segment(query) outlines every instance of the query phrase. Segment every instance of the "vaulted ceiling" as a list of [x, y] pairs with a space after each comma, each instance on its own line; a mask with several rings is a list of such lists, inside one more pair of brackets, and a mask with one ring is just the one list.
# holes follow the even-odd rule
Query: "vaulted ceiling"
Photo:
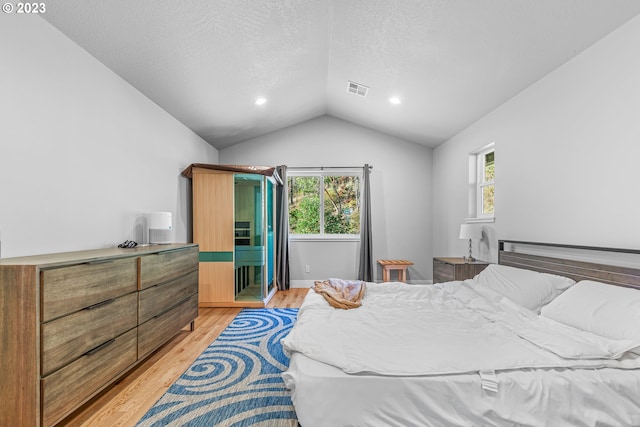
[[[435, 147], [640, 13], [640, 1], [634, 0], [188, 0], [55, 0], [42, 17], [181, 122], [219, 149], [326, 114], [427, 146]], [[349, 80], [369, 88], [365, 97], [347, 91]], [[254, 104], [258, 96], [267, 99], [263, 105]], [[398, 97], [400, 104], [389, 103], [390, 97]]]

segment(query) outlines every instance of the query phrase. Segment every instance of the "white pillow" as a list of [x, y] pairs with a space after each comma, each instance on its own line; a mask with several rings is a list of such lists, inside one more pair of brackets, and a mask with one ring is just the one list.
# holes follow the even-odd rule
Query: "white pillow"
[[541, 315], [561, 323], [605, 337], [619, 340], [623, 339], [640, 341], [640, 290], [585, 280], [577, 283], [542, 309]]
[[491, 264], [480, 273], [474, 279], [481, 292], [484, 286], [510, 299], [517, 304], [539, 313], [540, 308], [552, 300], [576, 282], [566, 277], [496, 264]]

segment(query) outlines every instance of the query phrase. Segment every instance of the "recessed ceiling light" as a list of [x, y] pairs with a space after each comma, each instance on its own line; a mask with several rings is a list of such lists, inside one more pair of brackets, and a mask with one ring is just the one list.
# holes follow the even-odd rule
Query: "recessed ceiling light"
[[263, 97], [258, 97], [255, 102], [255, 105], [262, 105], [266, 103], [267, 101], [267, 99]]
[[401, 104], [401, 102], [400, 98], [396, 97], [391, 97], [390, 99], [389, 97], [389, 102], [395, 105], [397, 105]]

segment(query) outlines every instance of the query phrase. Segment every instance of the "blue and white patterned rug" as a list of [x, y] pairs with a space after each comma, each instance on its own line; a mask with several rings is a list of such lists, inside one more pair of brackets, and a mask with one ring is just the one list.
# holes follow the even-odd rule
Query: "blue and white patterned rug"
[[155, 404], [135, 426], [140, 427], [179, 426], [203, 427], [218, 426], [240, 427], [245, 426], [282, 427], [297, 426], [297, 418], [288, 392], [280, 375], [288, 366], [289, 360], [283, 352], [280, 340], [289, 333], [296, 319], [298, 309], [243, 309], [232, 322]]

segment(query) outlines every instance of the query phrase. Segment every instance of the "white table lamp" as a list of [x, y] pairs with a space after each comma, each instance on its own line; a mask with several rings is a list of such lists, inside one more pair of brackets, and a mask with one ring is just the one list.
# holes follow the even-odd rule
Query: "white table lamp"
[[472, 262], [476, 260], [472, 256], [472, 239], [478, 239], [478, 240], [482, 238], [482, 230], [478, 227], [472, 224], [468, 224], [464, 223], [466, 224], [461, 224], [459, 238], [462, 239], [469, 239], [469, 254], [468, 258], [463, 258], [468, 262]]

